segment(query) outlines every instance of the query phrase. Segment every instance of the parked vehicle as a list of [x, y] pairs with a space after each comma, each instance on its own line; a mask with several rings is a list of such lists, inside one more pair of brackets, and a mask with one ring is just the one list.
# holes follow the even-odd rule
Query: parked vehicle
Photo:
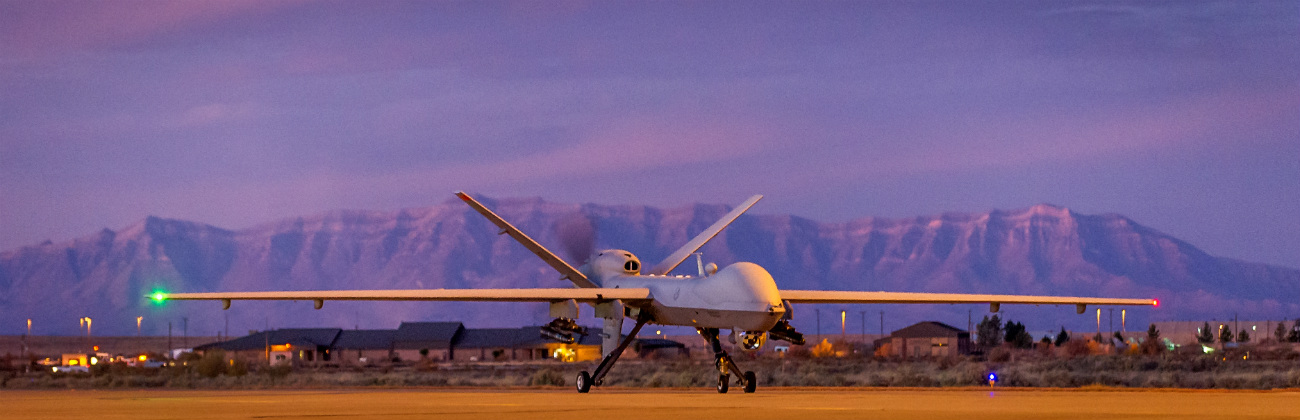
[[54, 366], [51, 370], [55, 373], [89, 373], [89, 369], [87, 366], [79, 365], [73, 365], [69, 366]]

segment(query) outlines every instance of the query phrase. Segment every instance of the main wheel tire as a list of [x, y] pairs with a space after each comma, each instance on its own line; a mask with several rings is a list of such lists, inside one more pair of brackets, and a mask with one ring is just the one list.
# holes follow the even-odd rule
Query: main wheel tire
[[745, 382], [744, 387], [744, 393], [754, 393], [756, 389], [756, 376], [753, 371], [746, 371], [744, 374], [744, 378]]
[[590, 376], [587, 371], [581, 371], [577, 376], [575, 380], [577, 391], [580, 393], [588, 393], [592, 385], [592, 381]]
[[717, 389], [718, 393], [727, 393], [729, 389], [730, 378], [729, 375], [720, 375], [718, 384]]

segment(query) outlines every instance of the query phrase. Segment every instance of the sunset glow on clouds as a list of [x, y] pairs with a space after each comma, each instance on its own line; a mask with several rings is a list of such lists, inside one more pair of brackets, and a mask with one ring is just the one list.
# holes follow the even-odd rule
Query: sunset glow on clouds
[[0, 12], [0, 249], [84, 235], [104, 227], [116, 229], [149, 215], [189, 219], [231, 228], [337, 208], [387, 209], [438, 204], [459, 188], [494, 196], [540, 196], [549, 200], [674, 206], [692, 202], [733, 203], [753, 193], [767, 194], [759, 213], [788, 213], [824, 220], [1024, 207], [1046, 201], [1088, 213], [1119, 212], [1223, 256], [1300, 267], [1300, 54], [1300, 6], [1293, 2], [1002, 2], [991, 4], [826, 2], [690, 3], [526, 2], [34, 2], [2, 0]]

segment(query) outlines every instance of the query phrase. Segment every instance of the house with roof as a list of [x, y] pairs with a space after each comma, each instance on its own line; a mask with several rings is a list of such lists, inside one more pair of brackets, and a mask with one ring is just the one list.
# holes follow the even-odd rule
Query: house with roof
[[[599, 360], [602, 356], [600, 334], [577, 336], [574, 343], [564, 343], [542, 336], [540, 327], [466, 329], [460, 322], [404, 322], [395, 330], [346, 330], [334, 328], [288, 329], [254, 332], [247, 336], [196, 347], [195, 351], [201, 353], [216, 349], [225, 351], [228, 357], [255, 362], [286, 363], [311, 366], [334, 365], [368, 366], [415, 362], [493, 362], [526, 361], [558, 359], [567, 362]], [[684, 344], [669, 340], [648, 338], [637, 340], [626, 357], [661, 357], [665, 354], [686, 354]]]
[[600, 337], [595, 334], [575, 337], [575, 343], [563, 343], [542, 336], [538, 326], [516, 328], [465, 329], [455, 344], [455, 361], [476, 362], [501, 361], [523, 361], [553, 359], [568, 361], [578, 361], [599, 360], [601, 356]]
[[638, 338], [634, 344], [633, 349], [636, 353], [637, 357], [644, 359], [651, 358], [662, 359], [666, 358], [689, 357], [690, 352], [684, 343], [666, 339], [658, 338]]
[[255, 332], [247, 336], [231, 340], [196, 346], [193, 351], [201, 353], [217, 349], [227, 352], [227, 357], [251, 361], [263, 361], [273, 364], [318, 365], [335, 363], [333, 356], [333, 345], [342, 330], [338, 328], [298, 328]]
[[877, 355], [907, 358], [953, 358], [969, 354], [971, 350], [970, 334], [966, 331], [943, 323], [932, 321], [925, 321], [894, 331], [887, 337], [876, 340], [875, 344]]
[[366, 366], [392, 363], [396, 355], [394, 344], [396, 330], [342, 330], [332, 346], [332, 356], [342, 365]]
[[423, 360], [438, 361], [452, 361], [455, 350], [453, 346], [465, 330], [461, 322], [402, 322], [394, 333], [393, 344], [393, 361], [419, 361]]

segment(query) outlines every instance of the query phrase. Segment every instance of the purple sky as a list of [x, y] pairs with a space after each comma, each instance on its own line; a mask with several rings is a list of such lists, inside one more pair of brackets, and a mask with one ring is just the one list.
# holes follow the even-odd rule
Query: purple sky
[[389, 209], [439, 204], [460, 188], [492, 196], [540, 196], [553, 201], [677, 205], [693, 202], [736, 203], [754, 192], [768, 195], [755, 211], [841, 221], [868, 215], [898, 217], [1055, 203], [1086, 213], [1118, 212], [1219, 255], [1300, 268], [1300, 2], [692, 2], [688, 3], [538, 2], [76, 2], [0, 0], [0, 249], [86, 235], [105, 227], [118, 229], [151, 214], [235, 228], [334, 208]]

